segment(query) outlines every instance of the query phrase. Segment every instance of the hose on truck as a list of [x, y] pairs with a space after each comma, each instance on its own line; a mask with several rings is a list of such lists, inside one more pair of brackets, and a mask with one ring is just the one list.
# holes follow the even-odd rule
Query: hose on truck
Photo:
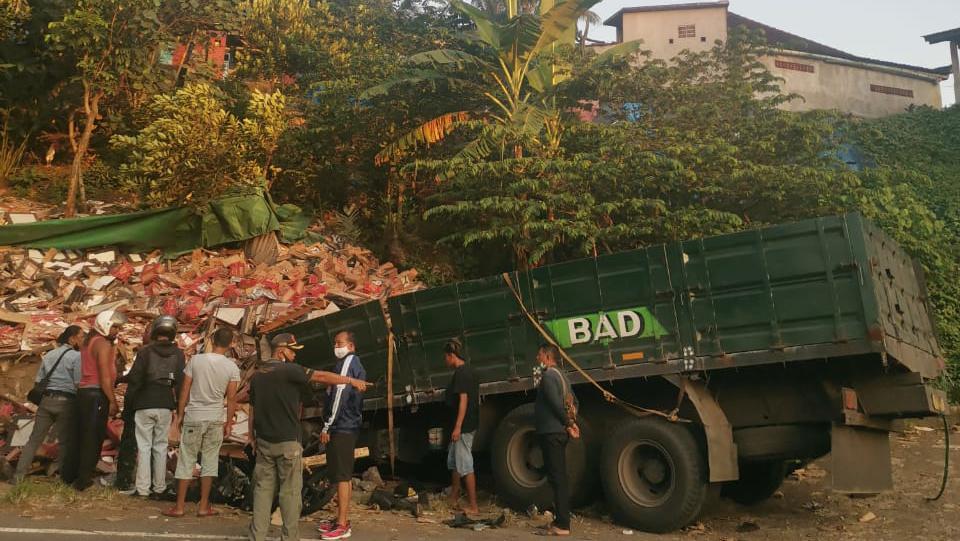
[[931, 498], [927, 496], [926, 501], [931, 502], [939, 500], [944, 493], [947, 484], [949, 471], [950, 441], [950, 430], [947, 419], [946, 414], [942, 413], [940, 415], [942, 420], [944, 432], [945, 442], [944, 467], [940, 489], [936, 496]]
[[682, 386], [676, 407], [670, 413], [641, 407], [630, 403], [616, 396], [610, 391], [603, 387], [572, 359], [553, 337], [527, 309], [517, 288], [511, 279], [508, 273], [503, 273], [502, 277], [515, 298], [522, 312], [535, 328], [549, 344], [557, 348], [564, 360], [568, 363], [588, 382], [600, 391], [605, 400], [620, 407], [632, 415], [642, 417], [652, 415], [659, 416], [672, 422], [691, 422], [679, 417], [678, 412], [685, 395], [684, 389]]

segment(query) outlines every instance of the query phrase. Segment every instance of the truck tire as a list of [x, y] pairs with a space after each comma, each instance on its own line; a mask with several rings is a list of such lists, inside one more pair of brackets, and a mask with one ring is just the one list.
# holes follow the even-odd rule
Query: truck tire
[[740, 478], [736, 481], [724, 484], [720, 495], [742, 505], [755, 505], [770, 498], [780, 487], [787, 474], [787, 464], [783, 461], [764, 461], [760, 462], [744, 462], [739, 465]]
[[697, 441], [686, 426], [657, 418], [630, 419], [613, 429], [604, 442], [601, 457], [601, 477], [608, 505], [619, 522], [636, 529], [656, 533], [670, 532], [690, 524], [700, 512], [708, 491], [705, 460]]
[[[495, 431], [491, 447], [491, 464], [498, 497], [511, 507], [518, 510], [526, 510], [531, 505], [536, 505], [542, 509], [552, 504], [553, 496], [544, 471], [542, 454], [536, 440], [533, 404], [524, 404], [514, 409], [503, 418]], [[596, 474], [589, 461], [589, 450], [594, 439], [589, 423], [582, 418], [577, 418], [581, 431], [581, 439], [571, 440], [567, 447], [567, 468], [572, 506], [576, 507], [592, 501], [596, 488]]]

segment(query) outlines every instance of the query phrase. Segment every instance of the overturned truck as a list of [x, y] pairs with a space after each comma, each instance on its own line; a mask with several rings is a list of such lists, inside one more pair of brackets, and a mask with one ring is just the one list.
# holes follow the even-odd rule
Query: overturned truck
[[[833, 489], [847, 493], [875, 493], [892, 487], [889, 434], [898, 419], [937, 416], [947, 407], [944, 395], [929, 384], [944, 369], [921, 271], [901, 247], [859, 215], [851, 214], [645, 248], [442, 286], [361, 305], [277, 331], [293, 332], [306, 347], [299, 357], [316, 369], [333, 366], [332, 337], [340, 329], [354, 331], [370, 379], [379, 384], [365, 399], [365, 431], [360, 442], [382, 457], [389, 451], [387, 406], [393, 408], [395, 453], [401, 461], [420, 461], [441, 444], [443, 390], [452, 375], [443, 362], [442, 346], [450, 338], [460, 339], [481, 379], [481, 426], [475, 440], [475, 452], [488, 453], [499, 498], [518, 508], [549, 502], [541, 457], [533, 436], [533, 366], [536, 350], [547, 332], [583, 370], [564, 364], [580, 398], [582, 437], [568, 447], [568, 466], [575, 503], [592, 502], [600, 490], [618, 521], [645, 531], [664, 532], [685, 526], [696, 518], [712, 484], [737, 501], [750, 504], [772, 496], [792, 465], [831, 454]], [[659, 416], [609, 401], [607, 391], [629, 405], [665, 413]]]

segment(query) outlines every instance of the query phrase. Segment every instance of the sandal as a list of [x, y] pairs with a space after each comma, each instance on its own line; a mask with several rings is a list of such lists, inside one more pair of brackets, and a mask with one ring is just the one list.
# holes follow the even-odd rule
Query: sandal
[[182, 518], [185, 514], [185, 512], [177, 511], [176, 508], [171, 508], [161, 512], [162, 515], [173, 518]]
[[204, 518], [208, 517], [212, 517], [220, 515], [220, 512], [211, 507], [206, 511], [202, 511], [198, 510], [197, 515], [199, 517]]

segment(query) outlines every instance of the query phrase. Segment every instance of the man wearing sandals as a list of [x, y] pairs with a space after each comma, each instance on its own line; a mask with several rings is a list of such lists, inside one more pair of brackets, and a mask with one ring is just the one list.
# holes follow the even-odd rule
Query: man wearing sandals
[[567, 379], [557, 366], [557, 362], [560, 352], [555, 345], [545, 344], [539, 348], [537, 356], [539, 375], [535, 405], [535, 428], [543, 456], [548, 480], [554, 492], [555, 521], [541, 534], [551, 536], [570, 536], [570, 524], [569, 482], [567, 476], [565, 455], [567, 444], [571, 438], [576, 439], [581, 436], [576, 421], [577, 400]]
[[[236, 395], [240, 380], [240, 372], [236, 362], [226, 356], [232, 344], [235, 335], [230, 328], [220, 328], [213, 335], [213, 352], [194, 355], [186, 366], [177, 412], [181, 435], [180, 452], [175, 475], [177, 482], [177, 505], [164, 512], [166, 516], [179, 517], [184, 515], [186, 493], [197, 463], [198, 453], [201, 457], [200, 499], [196, 516], [205, 517], [214, 516], [219, 513], [209, 505], [209, 500], [213, 479], [218, 476], [218, 462], [220, 448], [225, 437], [231, 434], [236, 406]], [[227, 411], [224, 417], [224, 398], [227, 402]]]
[[454, 371], [445, 395], [445, 402], [451, 413], [451, 430], [447, 461], [448, 468], [451, 472], [451, 502], [455, 509], [459, 504], [461, 490], [461, 478], [466, 488], [468, 505], [462, 509], [467, 516], [475, 516], [479, 514], [477, 500], [476, 479], [472, 450], [475, 433], [479, 426], [479, 380], [475, 370], [465, 362], [463, 348], [460, 340], [450, 340], [444, 348], [446, 366]]
[[269, 528], [273, 501], [279, 485], [279, 504], [282, 520], [281, 541], [299, 541], [299, 521], [302, 503], [302, 455], [300, 414], [303, 396], [310, 382], [325, 385], [348, 385], [362, 392], [370, 385], [364, 381], [329, 372], [312, 370], [293, 363], [297, 350], [302, 348], [291, 333], [282, 333], [272, 338], [273, 358], [259, 365], [250, 382], [250, 398], [249, 437], [256, 453], [256, 463], [253, 476], [253, 514], [248, 536], [251, 541], [264, 541]]

